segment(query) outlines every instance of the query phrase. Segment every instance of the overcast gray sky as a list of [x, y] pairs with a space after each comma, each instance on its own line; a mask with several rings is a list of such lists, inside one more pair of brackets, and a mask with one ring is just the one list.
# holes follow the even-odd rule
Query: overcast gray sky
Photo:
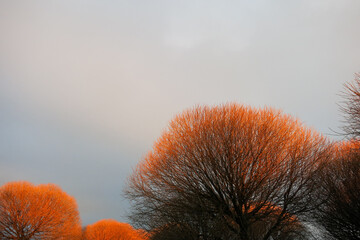
[[32, 1], [0, 0], [0, 184], [10, 181], [25, 180], [37, 183], [55, 183], [77, 199], [84, 226], [106, 217], [126, 222], [128, 203], [122, 195], [126, 180], [136, 165], [149, 150], [174, 115], [197, 104], [211, 105], [232, 102], [256, 106], [272, 106], [297, 117], [308, 125], [335, 140], [330, 129], [338, 130], [341, 125], [341, 116], [337, 104], [342, 100], [338, 95], [344, 82], [353, 80], [355, 72], [360, 72], [360, 0], [251, 0], [245, 1], [177, 0], [130, 0], [124, 1], [94, 0], [36, 0]]

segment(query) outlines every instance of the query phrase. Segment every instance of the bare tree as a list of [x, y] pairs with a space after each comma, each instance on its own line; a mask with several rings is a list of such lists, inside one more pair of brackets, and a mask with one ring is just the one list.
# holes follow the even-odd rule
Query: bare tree
[[27, 240], [34, 240], [39, 239], [44, 240], [67, 239], [81, 239], [81, 228], [79, 216], [75, 199], [65, 193], [58, 187], [51, 184], [35, 186], [27, 182], [12, 182], [4, 185], [0, 189], [0, 239]]
[[318, 196], [319, 198], [324, 200], [323, 204], [319, 205], [318, 211], [316, 216], [319, 224], [325, 228], [330, 238], [345, 240], [349, 240], [360, 239], [360, 159], [359, 142], [349, 141], [349, 142], [339, 144], [334, 160], [327, 162], [320, 175], [321, 185]]
[[[320, 162], [329, 156], [326, 139], [304, 126], [295, 119], [272, 109], [256, 109], [235, 104], [213, 107], [198, 107], [184, 112], [172, 120], [168, 128], [154, 145], [152, 150], [138, 166], [129, 181], [127, 195], [134, 203], [133, 219], [143, 227], [154, 229], [168, 223], [184, 223], [198, 231], [198, 239], [270, 239], [281, 239], [280, 234], [298, 223], [312, 209], [311, 194], [315, 187], [312, 181]], [[226, 234], [232, 237], [220, 237]], [[295, 235], [297, 228], [292, 228]]]
[[147, 240], [146, 234], [144, 231], [135, 229], [130, 225], [126, 223], [122, 223], [115, 220], [109, 219], [104, 219], [97, 222], [86, 227], [84, 233], [84, 239], [87, 240]]
[[322, 226], [327, 232], [329, 238], [340, 239], [360, 239], [360, 75], [356, 74], [355, 81], [345, 84], [345, 91], [343, 95], [345, 99], [345, 103], [341, 109], [345, 115], [344, 127], [343, 128], [345, 136], [350, 140], [347, 142], [341, 142], [334, 146], [334, 155], [331, 161], [324, 162], [318, 182], [319, 182], [318, 195], [323, 202], [319, 206], [315, 214], [318, 224]]
[[189, 226], [185, 224], [175, 223], [169, 223], [155, 229], [153, 229], [150, 235], [150, 239], [153, 240], [196, 240], [198, 237], [198, 233], [193, 229]]
[[344, 91], [345, 104], [340, 108], [345, 115], [345, 125], [342, 127], [345, 133], [349, 138], [360, 140], [360, 74], [356, 74], [353, 82], [345, 84], [345, 93]]

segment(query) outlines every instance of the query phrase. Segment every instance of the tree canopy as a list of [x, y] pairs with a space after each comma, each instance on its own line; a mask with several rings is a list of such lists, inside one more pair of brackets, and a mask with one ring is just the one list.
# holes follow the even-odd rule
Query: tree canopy
[[144, 231], [135, 229], [130, 225], [126, 223], [122, 223], [115, 220], [109, 219], [104, 219], [92, 224], [87, 226], [84, 233], [84, 239], [87, 240], [143, 240], [147, 239]]
[[341, 108], [346, 117], [343, 125], [344, 135], [348, 141], [339, 142], [334, 146], [333, 159], [324, 163], [321, 171], [318, 176], [319, 180], [319, 186], [317, 195], [323, 204], [318, 205], [317, 211], [315, 211], [315, 216], [317, 223], [323, 227], [328, 235], [327, 238], [341, 239], [342, 240], [360, 239], [360, 75], [356, 73], [354, 81], [345, 84], [345, 90], [343, 94], [345, 101]]
[[336, 147], [335, 156], [333, 160], [326, 163], [319, 176], [320, 187], [318, 190], [318, 198], [322, 200], [322, 204], [319, 205], [316, 213], [316, 217], [319, 224], [325, 228], [329, 235], [328, 238], [332, 238], [344, 240], [360, 239], [360, 153], [359, 149], [360, 143], [357, 141], [348, 141], [346, 142], [338, 143]]
[[77, 205], [75, 199], [64, 192], [58, 187], [52, 184], [40, 185], [36, 186], [27, 182], [11, 182], [0, 187], [0, 239], [32, 240], [41, 239], [41, 240], [66, 239], [80, 239], [81, 235], [81, 227]]
[[[153, 229], [169, 223], [180, 223], [195, 229], [201, 239], [262, 239], [267, 240], [270, 236], [274, 237], [296, 223], [312, 209], [310, 202], [314, 186], [312, 180], [321, 162], [329, 156], [329, 148], [326, 139], [314, 131], [304, 126], [297, 120], [274, 109], [258, 109], [235, 104], [228, 104], [214, 107], [201, 106], [186, 111], [174, 118], [170, 123], [168, 128], [155, 143], [152, 150], [148, 153], [130, 178], [126, 194], [134, 203], [133, 219], [143, 227]], [[255, 226], [263, 225], [263, 230], [260, 236]]]

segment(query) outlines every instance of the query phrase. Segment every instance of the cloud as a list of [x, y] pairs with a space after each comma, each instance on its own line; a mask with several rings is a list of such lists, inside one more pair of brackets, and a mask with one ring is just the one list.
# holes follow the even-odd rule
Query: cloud
[[[340, 125], [337, 103], [341, 99], [336, 95], [342, 88], [342, 84], [353, 79], [353, 73], [360, 70], [360, 31], [357, 24], [360, 20], [359, 1], [249, 1], [231, 1], [225, 4], [217, 1], [108, 1], [35, 1], [14, 1], [2, 2], [0, 8], [0, 115], [5, 116], [0, 123], [3, 160], [1, 166], [11, 170], [1, 178], [2, 182], [23, 176], [33, 181], [56, 181], [75, 194], [79, 193], [80, 204], [93, 195], [95, 205], [99, 203], [118, 206], [117, 194], [121, 194], [120, 188], [136, 162], [145, 154], [173, 116], [186, 108], [199, 104], [217, 104], [232, 101], [258, 106], [271, 105], [296, 116], [323, 133], [329, 133]], [[87, 223], [103, 210], [105, 214], [122, 214], [124, 203], [115, 212], [106, 207], [95, 213], [88, 213], [93, 205], [88, 202], [83, 209]], [[103, 185], [109, 186], [103, 197], [96, 197], [101, 191]], [[95, 187], [81, 190], [88, 183]]]

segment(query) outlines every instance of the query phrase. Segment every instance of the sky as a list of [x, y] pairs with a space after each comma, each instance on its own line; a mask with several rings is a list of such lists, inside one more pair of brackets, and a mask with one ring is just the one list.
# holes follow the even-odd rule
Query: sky
[[191, 0], [125, 0], [121, 1], [105, 0], [36, 0], [32, 1], [0, 0], [0, 185], [10, 181], [26, 180], [35, 183], [54, 183], [76, 198], [84, 226], [106, 217], [128, 223], [129, 203], [123, 195], [127, 180], [138, 162], [144, 157], [175, 115], [197, 105], [214, 105], [232, 102], [259, 107], [270, 106], [297, 117], [306, 125], [334, 140], [339, 138], [336, 134], [343, 123], [339, 106], [344, 82], [353, 81], [355, 72], [360, 72], [360, 0], [300, 0], [296, 1], [278, 0], [239, 0], [235, 1]]

